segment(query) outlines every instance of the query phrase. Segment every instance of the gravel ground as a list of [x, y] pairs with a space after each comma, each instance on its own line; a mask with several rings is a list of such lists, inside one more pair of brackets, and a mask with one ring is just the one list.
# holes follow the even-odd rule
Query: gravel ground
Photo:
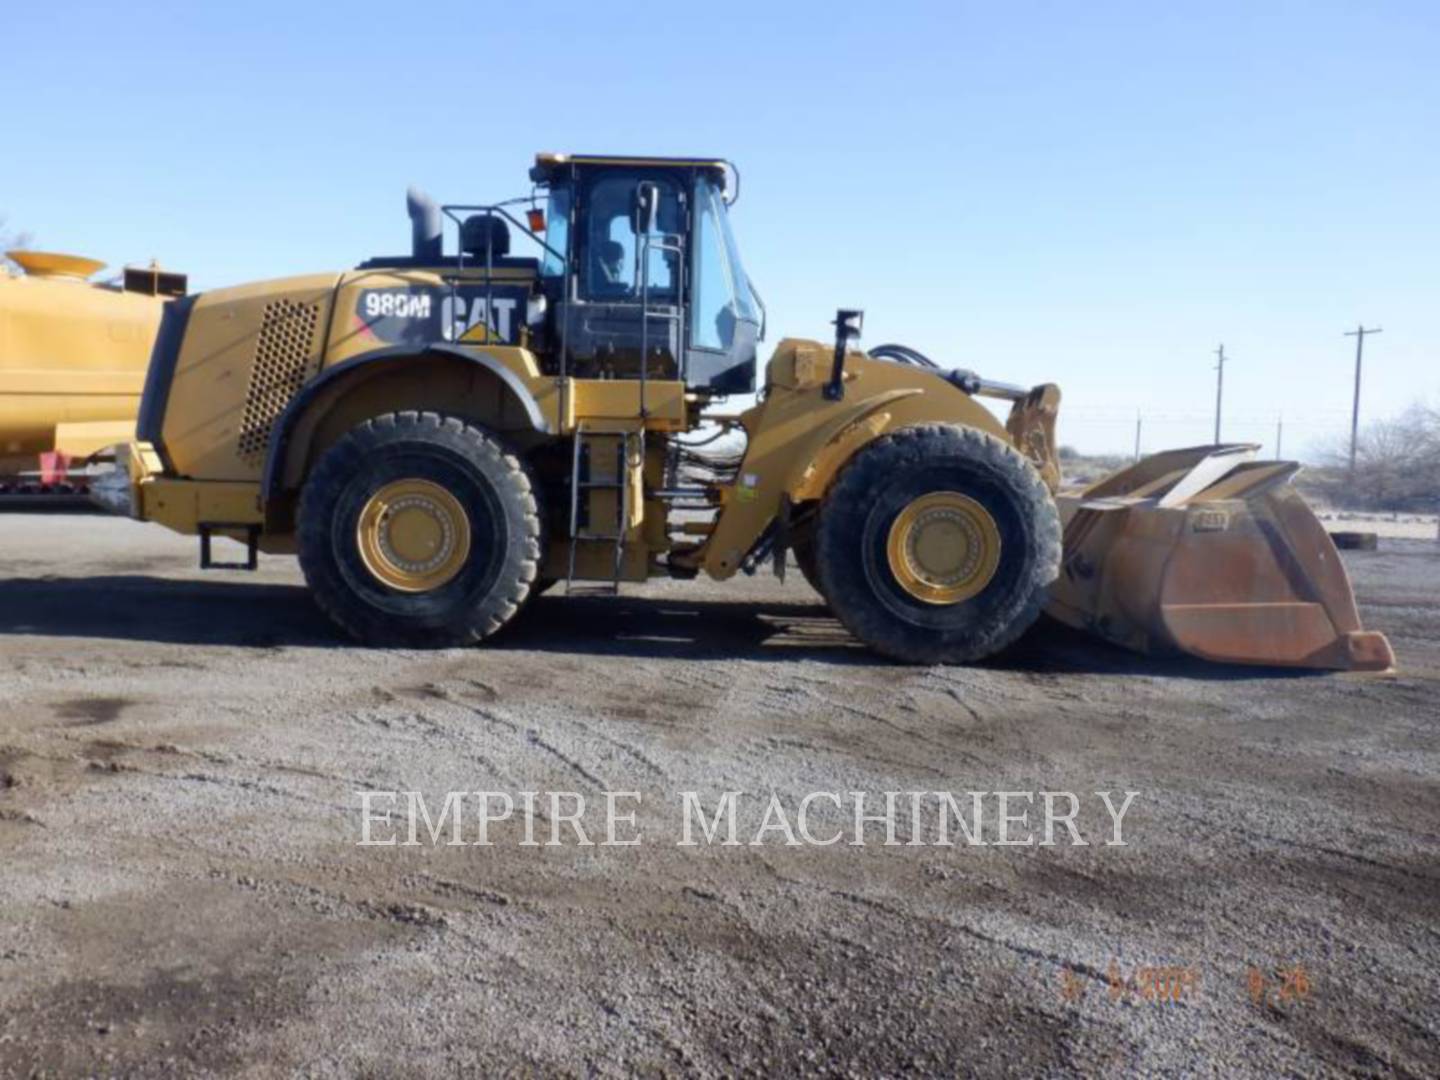
[[[361, 651], [337, 640], [307, 599], [292, 560], [266, 559], [258, 575], [197, 573], [193, 543], [132, 522], [81, 516], [0, 517], [0, 1075], [434, 1075], [526, 1073], [1333, 1073], [1433, 1075], [1440, 1053], [1440, 682], [1440, 545], [1399, 539], [1348, 557], [1367, 624], [1390, 633], [1403, 669], [1397, 677], [1303, 676], [1131, 657], [1045, 623], [1002, 659], [974, 668], [903, 668], [880, 662], [849, 641], [800, 579], [652, 584], [616, 600], [544, 596], [494, 647], [464, 652]], [[739, 791], [740, 839], [751, 839], [773, 792], [791, 813], [807, 792], [1075, 791], [1084, 845], [937, 847], [931, 817], [899, 819], [900, 844], [792, 846], [776, 830], [756, 844], [681, 846], [681, 793]], [[583, 825], [603, 836], [602, 792], [635, 791], [637, 846], [525, 846], [517, 819], [492, 826], [491, 846], [360, 846], [359, 790], [421, 791], [436, 811], [445, 791], [581, 792], [592, 804]], [[1116, 847], [1097, 791], [1137, 791]], [[821, 837], [847, 827], [848, 816], [817, 801], [809, 825]]]

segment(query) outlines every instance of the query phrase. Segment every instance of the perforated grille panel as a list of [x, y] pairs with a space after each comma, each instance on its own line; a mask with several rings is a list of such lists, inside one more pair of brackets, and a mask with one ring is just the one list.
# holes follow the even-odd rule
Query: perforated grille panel
[[272, 302], [265, 307], [257, 343], [238, 441], [238, 454], [249, 461], [264, 456], [275, 420], [311, 376], [316, 351], [315, 338], [319, 322], [319, 306], [281, 299]]

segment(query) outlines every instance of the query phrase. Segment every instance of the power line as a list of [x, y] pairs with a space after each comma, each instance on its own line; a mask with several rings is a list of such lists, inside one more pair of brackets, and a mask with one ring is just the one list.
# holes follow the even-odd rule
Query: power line
[[1221, 421], [1223, 386], [1223, 373], [1226, 359], [1223, 342], [1216, 350], [1218, 361], [1216, 366], [1217, 378], [1214, 443], [1218, 445], [1221, 441]]
[[1365, 335], [1383, 332], [1382, 328], [1364, 328], [1363, 323], [1358, 326], [1356, 331], [1345, 332], [1344, 336], [1357, 336], [1355, 368], [1354, 393], [1351, 422], [1351, 433], [1349, 453], [1349, 471], [1353, 478], [1355, 469], [1358, 432], [1358, 422], [1363, 351]]

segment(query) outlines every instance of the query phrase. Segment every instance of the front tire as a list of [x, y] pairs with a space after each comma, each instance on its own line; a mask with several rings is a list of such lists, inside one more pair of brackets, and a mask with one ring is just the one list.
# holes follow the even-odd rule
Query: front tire
[[838, 618], [857, 638], [888, 657], [911, 663], [966, 663], [991, 655], [1013, 642], [1035, 621], [1059, 572], [1061, 549], [1060, 518], [1051, 494], [1032, 465], [1007, 442], [979, 430], [958, 425], [934, 424], [901, 429], [861, 449], [845, 468], [822, 504], [813, 553], [823, 594]]
[[382, 416], [363, 423], [326, 451], [304, 485], [299, 509], [298, 544], [300, 565], [318, 605], [343, 629], [365, 644], [436, 647], [473, 644], [494, 634], [519, 611], [538, 575], [542, 528], [534, 486], [522, 461], [493, 434], [457, 418], [430, 413], [403, 412]]
[[795, 561], [803, 576], [812, 589], [823, 596], [816, 558], [816, 551], [813, 528], [808, 528], [793, 538], [791, 548]]

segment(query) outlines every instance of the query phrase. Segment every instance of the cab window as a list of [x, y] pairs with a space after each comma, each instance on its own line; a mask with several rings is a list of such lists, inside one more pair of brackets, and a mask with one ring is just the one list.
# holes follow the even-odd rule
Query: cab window
[[737, 300], [737, 285], [748, 294], [748, 286], [736, 280], [738, 264], [733, 261], [727, 248], [723, 206], [713, 186], [702, 180], [697, 186], [697, 195], [694, 262], [694, 301], [690, 343], [696, 348], [727, 350], [733, 344], [735, 324], [741, 308]]
[[[636, 188], [643, 178], [638, 175], [610, 174], [598, 178], [591, 188], [581, 267], [582, 293], [589, 300], [614, 303], [640, 303], [642, 288], [639, 259], [644, 238], [636, 235], [634, 213]], [[652, 247], [649, 257], [648, 292], [651, 303], [675, 303], [679, 276], [673, 254]], [[661, 233], [680, 234], [681, 212], [678, 185], [665, 178], [644, 177], [658, 186], [661, 193], [659, 220]], [[651, 241], [658, 242], [663, 238], [656, 235]]]
[[546, 215], [545, 247], [539, 274], [549, 278], [562, 277], [566, 272], [565, 259], [568, 255], [569, 231], [569, 220], [572, 202], [570, 187], [557, 185], [550, 190]]

